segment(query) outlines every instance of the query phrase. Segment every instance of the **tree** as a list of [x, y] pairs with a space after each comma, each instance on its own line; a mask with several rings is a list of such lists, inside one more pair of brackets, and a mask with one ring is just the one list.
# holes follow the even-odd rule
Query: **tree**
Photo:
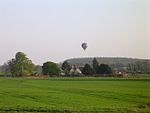
[[52, 62], [48, 62], [44, 63], [42, 67], [42, 71], [44, 75], [59, 75], [60, 71], [60, 70], [57, 64]]
[[67, 61], [63, 62], [63, 63], [61, 67], [63, 71], [64, 71], [66, 75], [68, 75], [71, 69], [71, 67]]
[[150, 62], [147, 60], [138, 60], [140, 61], [136, 61], [135, 63], [129, 63], [127, 69], [129, 70], [127, 71], [134, 74], [135, 73], [150, 73]]
[[93, 75], [93, 70], [89, 64], [85, 64], [84, 68], [82, 69], [82, 73], [85, 75]]
[[94, 74], [98, 74], [99, 70], [98, 72], [99, 68], [99, 64], [96, 58], [94, 58], [92, 62]]
[[31, 60], [28, 59], [30, 58], [27, 58], [25, 54], [21, 52], [20, 52], [16, 53], [16, 54], [15, 58], [11, 59], [8, 63], [10, 70], [10, 72], [13, 74], [11, 75], [18, 76], [22, 76], [32, 73], [34, 66]]
[[112, 69], [108, 66], [110, 65], [105, 64], [101, 64], [99, 67], [99, 72], [97, 73], [102, 74], [112, 74]]

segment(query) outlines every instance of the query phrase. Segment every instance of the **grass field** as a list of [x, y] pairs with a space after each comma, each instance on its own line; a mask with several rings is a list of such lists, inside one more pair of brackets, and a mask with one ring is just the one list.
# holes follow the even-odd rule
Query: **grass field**
[[11, 73], [7, 72], [0, 71], [0, 75], [11, 75]]
[[138, 112], [150, 112], [150, 79], [135, 79], [127, 78], [129, 79], [117, 78], [37, 78], [33, 79], [21, 78], [0, 78], [0, 112], [15, 112], [19, 111], [19, 113], [24, 112], [33, 112], [31, 113], [40, 112], [82, 112], [80, 111], [89, 112]]

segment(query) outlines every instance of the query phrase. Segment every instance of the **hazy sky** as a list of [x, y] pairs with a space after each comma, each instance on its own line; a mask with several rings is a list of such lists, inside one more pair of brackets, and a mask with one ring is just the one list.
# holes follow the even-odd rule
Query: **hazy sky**
[[[60, 62], [66, 59], [76, 57], [103, 56], [110, 57], [114, 56], [119, 57], [127, 57], [146, 58], [150, 58], [150, 4], [150, 0], [0, 0], [0, 64], [2, 64], [8, 60], [14, 57], [16, 52], [20, 51], [25, 53], [35, 64], [41, 64], [46, 61]], [[88, 42], [88, 48], [85, 53], [80, 46], [82, 42]]]

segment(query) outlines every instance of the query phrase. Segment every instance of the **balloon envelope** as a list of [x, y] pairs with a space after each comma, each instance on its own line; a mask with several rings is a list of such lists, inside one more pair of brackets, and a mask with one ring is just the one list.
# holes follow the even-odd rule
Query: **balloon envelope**
[[85, 50], [87, 49], [87, 43], [82, 43], [81, 47]]

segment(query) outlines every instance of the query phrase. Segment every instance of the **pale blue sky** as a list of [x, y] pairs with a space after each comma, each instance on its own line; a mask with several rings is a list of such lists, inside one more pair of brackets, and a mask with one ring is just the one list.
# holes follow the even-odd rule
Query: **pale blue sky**
[[[36, 64], [41, 64], [46, 61], [60, 62], [64, 60], [69, 58], [97, 56], [101, 56], [112, 57], [112, 56], [119, 57], [150, 58], [149, 44], [150, 40], [150, 0], [0, 0], [0, 64], [2, 64], [13, 57], [14, 57], [16, 52], [21, 51], [27, 54], [28, 57]], [[87, 42], [89, 47], [85, 53], [80, 46], [82, 42]]]

